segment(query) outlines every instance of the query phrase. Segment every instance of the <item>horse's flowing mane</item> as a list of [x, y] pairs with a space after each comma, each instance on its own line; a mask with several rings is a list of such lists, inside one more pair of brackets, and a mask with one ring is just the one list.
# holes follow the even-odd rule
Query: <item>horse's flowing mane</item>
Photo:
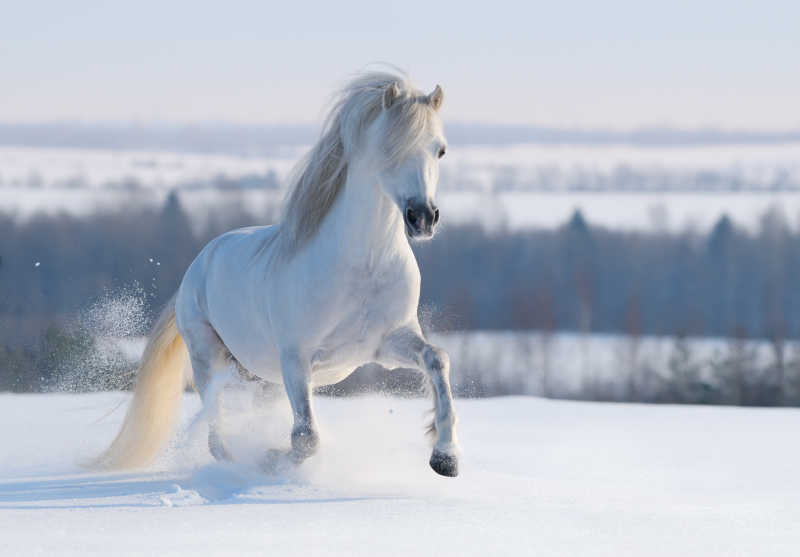
[[383, 149], [387, 166], [401, 161], [420, 139], [427, 128], [434, 110], [430, 107], [428, 98], [412, 86], [407, 76], [399, 73], [381, 72], [368, 72], [355, 77], [339, 92], [325, 121], [320, 138], [310, 151], [298, 164], [294, 171], [284, 203], [278, 239], [285, 254], [291, 254], [305, 244], [316, 232], [346, 183], [349, 161], [358, 147], [366, 129], [380, 114], [384, 104], [384, 96], [389, 88], [396, 87], [397, 96], [387, 112], [387, 125], [384, 131]]

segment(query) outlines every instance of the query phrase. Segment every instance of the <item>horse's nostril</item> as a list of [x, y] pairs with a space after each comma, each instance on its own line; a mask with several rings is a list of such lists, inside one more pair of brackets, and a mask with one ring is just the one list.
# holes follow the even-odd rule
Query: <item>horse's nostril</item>
[[406, 218], [409, 224], [414, 225], [418, 224], [417, 223], [417, 218], [418, 218], [416, 213], [413, 209], [409, 208], [406, 211]]
[[434, 212], [433, 219], [433, 223], [434, 225], [438, 223], [440, 215], [439, 209], [435, 207]]

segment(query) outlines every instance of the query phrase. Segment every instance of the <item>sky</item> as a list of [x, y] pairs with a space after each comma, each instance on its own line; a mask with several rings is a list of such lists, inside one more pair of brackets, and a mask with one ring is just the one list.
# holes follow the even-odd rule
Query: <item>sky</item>
[[629, 129], [648, 126], [771, 130], [800, 129], [800, 1], [745, 2], [710, 0], [689, 2], [607, 1], [514, 2], [503, 0], [474, 2], [366, 0], [339, 0], [335, 2], [222, 2], [143, 0], [135, 2], [0, 0], [0, 122], [72, 121], [278, 124], [319, 122], [332, 92], [354, 73], [374, 62], [390, 62], [408, 71], [419, 86], [429, 91], [439, 82], [445, 90], [444, 117], [453, 121], [562, 127]]

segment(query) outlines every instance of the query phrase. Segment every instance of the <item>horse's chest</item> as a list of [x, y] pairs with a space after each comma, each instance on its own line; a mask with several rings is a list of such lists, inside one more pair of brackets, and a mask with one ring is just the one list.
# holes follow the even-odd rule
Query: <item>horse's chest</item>
[[409, 280], [407, 273], [395, 269], [386, 271], [376, 270], [372, 272], [364, 271], [356, 274], [355, 279], [340, 291], [341, 311], [337, 316], [330, 331], [317, 354], [317, 362], [322, 368], [353, 364], [360, 365], [373, 357], [386, 333], [404, 324], [415, 315], [419, 290], [417, 281]]
[[362, 341], [373, 333], [382, 336], [385, 332], [405, 320], [410, 311], [415, 309], [416, 296], [413, 287], [400, 272], [390, 270], [371, 274], [364, 272], [345, 291], [347, 311], [339, 321], [336, 328], [347, 331], [347, 335]]

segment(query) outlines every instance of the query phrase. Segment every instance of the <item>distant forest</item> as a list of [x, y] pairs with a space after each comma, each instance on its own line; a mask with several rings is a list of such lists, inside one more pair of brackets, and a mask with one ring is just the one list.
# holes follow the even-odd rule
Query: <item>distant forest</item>
[[[788, 226], [778, 210], [763, 215], [759, 232], [749, 234], [723, 215], [709, 233], [625, 232], [591, 226], [578, 211], [558, 229], [517, 231], [486, 230], [477, 225], [443, 225], [434, 241], [414, 246], [422, 271], [423, 322], [434, 330], [498, 329], [621, 333], [635, 335], [717, 336], [779, 340], [800, 338], [800, 292], [795, 283], [800, 274], [800, 234]], [[230, 228], [274, 221], [275, 210], [264, 210], [259, 216], [240, 209], [220, 209], [201, 231], [193, 227], [177, 193], [172, 193], [161, 208], [126, 207], [82, 217], [66, 215], [41, 215], [23, 221], [0, 213], [0, 389], [31, 390], [47, 379], [60, 353], [82, 340], [63, 336], [78, 313], [100, 297], [134, 287], [145, 293], [149, 317], [174, 293], [188, 264], [209, 239]]]

